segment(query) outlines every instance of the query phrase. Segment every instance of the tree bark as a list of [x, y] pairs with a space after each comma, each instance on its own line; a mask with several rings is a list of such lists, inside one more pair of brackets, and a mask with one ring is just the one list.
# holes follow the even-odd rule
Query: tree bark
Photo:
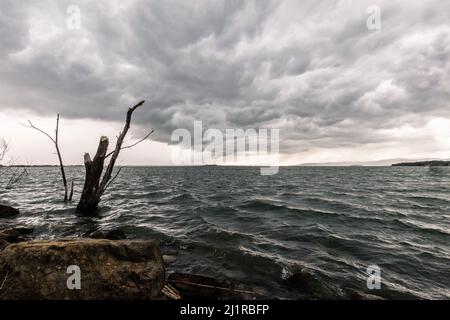
[[96, 211], [100, 200], [101, 194], [99, 194], [99, 188], [100, 178], [103, 171], [104, 164], [106, 153], [108, 148], [109, 142], [108, 137], [102, 136], [99, 143], [98, 149], [95, 156], [92, 161], [88, 152], [84, 156], [84, 162], [86, 173], [85, 177], [85, 181], [82, 193], [80, 200], [77, 206], [77, 210], [84, 213], [92, 213]]
[[[129, 108], [126, 116], [125, 125], [122, 131], [119, 135], [117, 141], [114, 151], [109, 154], [105, 153], [107, 152], [109, 142], [107, 137], [101, 137], [97, 152], [92, 162], [90, 156], [87, 152], [84, 157], [86, 173], [84, 188], [78, 205], [77, 210], [85, 214], [94, 214], [97, 210], [102, 196], [110, 184], [117, 176], [117, 175], [112, 179], [112, 175], [115, 165], [117, 159], [121, 150], [128, 147], [122, 147], [124, 139], [129, 129], [133, 112], [146, 101], [141, 101], [133, 107]], [[111, 157], [102, 179], [100, 180], [103, 171], [105, 159], [109, 157], [110, 155]]]

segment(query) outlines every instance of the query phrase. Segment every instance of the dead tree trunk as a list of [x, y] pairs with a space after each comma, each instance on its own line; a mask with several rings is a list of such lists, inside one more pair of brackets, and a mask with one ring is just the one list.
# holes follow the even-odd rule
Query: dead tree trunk
[[96, 211], [100, 200], [99, 194], [99, 190], [100, 178], [103, 171], [104, 163], [109, 143], [108, 137], [102, 136], [99, 143], [98, 149], [95, 156], [93, 160], [91, 160], [90, 156], [87, 152], [84, 156], [84, 162], [86, 174], [85, 177], [85, 181], [81, 197], [79, 202], [77, 206], [77, 210], [87, 213]]
[[[106, 153], [108, 148], [109, 141], [107, 137], [103, 136], [100, 140], [97, 152], [93, 160], [87, 152], [84, 156], [84, 160], [86, 172], [85, 183], [81, 197], [77, 207], [77, 210], [85, 214], [92, 214], [96, 212], [102, 196], [108, 187], [118, 175], [120, 171], [120, 169], [113, 178], [112, 175], [115, 164], [120, 152], [123, 149], [129, 148], [146, 139], [153, 131], [152, 131], [143, 139], [130, 146], [122, 147], [123, 141], [129, 129], [133, 112], [146, 101], [142, 101], [128, 110], [126, 117], [125, 125], [122, 131], [119, 135], [114, 151], [108, 154]], [[109, 157], [111, 156], [109, 163], [102, 178], [101, 178], [103, 171], [105, 159]]]

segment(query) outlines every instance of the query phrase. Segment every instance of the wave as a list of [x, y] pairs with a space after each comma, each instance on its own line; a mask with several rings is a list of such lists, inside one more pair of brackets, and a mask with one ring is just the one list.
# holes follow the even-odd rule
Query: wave
[[394, 219], [394, 221], [416, 231], [425, 232], [431, 234], [445, 236], [447, 237], [450, 236], [450, 231], [446, 229], [442, 228], [438, 226], [410, 220], [398, 219]]
[[237, 208], [242, 209], [249, 209], [257, 211], [264, 211], [268, 212], [279, 211], [289, 212], [297, 214], [307, 214], [326, 215], [339, 216], [339, 214], [335, 212], [318, 210], [306, 208], [298, 208], [287, 205], [280, 202], [274, 203], [275, 202], [270, 202], [266, 200], [251, 200], [237, 206]]
[[[180, 255], [176, 264], [180, 271], [197, 271], [216, 275], [231, 274], [238, 275], [242, 281], [261, 286], [278, 296], [293, 298], [299, 297], [279, 283], [284, 268], [292, 270], [305, 265], [320, 272], [324, 281], [340, 283], [357, 283], [365, 287], [364, 266], [373, 263], [380, 263], [389, 288], [388, 297], [404, 297], [400, 291], [422, 291], [425, 297], [450, 297], [449, 292], [442, 289], [450, 276], [448, 269], [450, 246], [449, 235], [450, 175], [430, 175], [429, 170], [413, 169], [392, 171], [388, 168], [353, 169], [341, 168], [291, 168], [281, 170], [279, 175], [269, 178], [260, 176], [257, 169], [214, 167], [203, 170], [182, 167], [172, 168], [157, 168], [128, 169], [120, 175], [102, 200], [100, 215], [88, 219], [73, 212], [74, 204], [66, 205], [61, 201], [57, 171], [53, 168], [31, 168], [29, 178], [21, 188], [1, 191], [1, 199], [18, 207], [22, 213], [16, 218], [0, 222], [9, 227], [35, 227], [33, 236], [45, 238], [75, 237], [91, 230], [121, 229], [132, 239], [160, 239], [164, 254], [169, 251]], [[70, 174], [83, 179], [83, 168], [71, 168]]]

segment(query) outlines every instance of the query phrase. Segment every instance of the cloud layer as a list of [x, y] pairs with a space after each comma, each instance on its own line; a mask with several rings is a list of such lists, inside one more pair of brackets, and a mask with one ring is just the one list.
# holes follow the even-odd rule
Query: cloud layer
[[[174, 128], [191, 128], [194, 120], [203, 120], [205, 127], [223, 128], [228, 127], [251, 128], [272, 127], [281, 129], [281, 150], [288, 155], [316, 148], [337, 148], [390, 142], [396, 138], [408, 143], [424, 143], [432, 137], [410, 137], [406, 134], [394, 134], [404, 129], [425, 127], [436, 118], [450, 119], [450, 2], [438, 0], [396, 1], [210, 1], [137, 1], [24, 1], [2, 0], [0, 14], [0, 111], [27, 109], [43, 115], [60, 113], [67, 118], [87, 118], [99, 120], [122, 120], [126, 107], [141, 99], [147, 99], [146, 107], [138, 112], [136, 120], [144, 131], [150, 127], [156, 130], [155, 139], [167, 143]], [[369, 30], [366, 25], [368, 7], [375, 4], [381, 8], [381, 30]], [[67, 28], [67, 9], [70, 4], [76, 4], [81, 10], [81, 27], [78, 31]]]

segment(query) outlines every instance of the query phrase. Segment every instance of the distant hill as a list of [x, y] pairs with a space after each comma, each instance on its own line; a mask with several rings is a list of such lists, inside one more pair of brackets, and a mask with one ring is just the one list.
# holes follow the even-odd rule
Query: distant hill
[[432, 161], [428, 161], [410, 162], [405, 162], [392, 164], [392, 166], [450, 166], [450, 161], [434, 160]]
[[425, 162], [440, 161], [442, 160], [430, 159], [407, 159], [398, 158], [394, 159], [387, 159], [374, 161], [358, 162], [335, 162], [313, 163], [302, 163], [297, 166], [391, 166], [395, 164], [397, 165], [401, 163], [418, 163]]

